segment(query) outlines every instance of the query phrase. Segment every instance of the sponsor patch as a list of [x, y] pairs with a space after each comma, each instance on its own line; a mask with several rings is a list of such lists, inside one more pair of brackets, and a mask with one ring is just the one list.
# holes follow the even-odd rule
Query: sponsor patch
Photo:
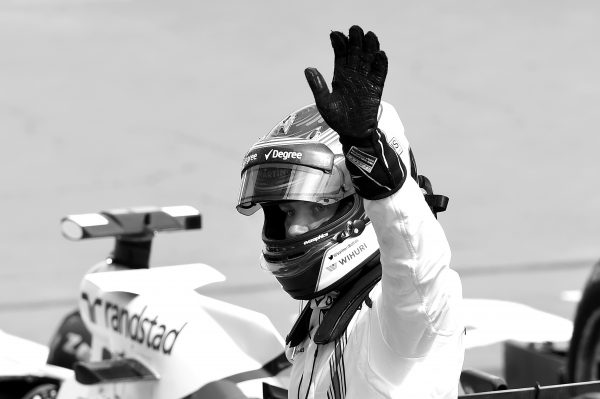
[[187, 323], [178, 328], [172, 328], [158, 320], [158, 315], [153, 316], [145, 315], [147, 305], [138, 313], [132, 313], [128, 307], [121, 304], [112, 302], [99, 297], [95, 298], [91, 298], [86, 292], [81, 292], [81, 300], [85, 301], [89, 317], [92, 323], [103, 326], [103, 327], [157, 352], [161, 352], [166, 355], [170, 355], [175, 345], [177, 338]]
[[322, 269], [317, 286], [317, 291], [321, 290], [329, 286], [350, 270], [352, 270], [360, 265], [371, 256], [378, 247], [378, 243], [376, 235], [371, 223], [368, 223], [360, 236], [353, 239], [349, 242], [344, 242], [330, 247], [325, 253], [321, 265]]
[[245, 158], [244, 156], [243, 163], [243, 168], [250, 162], [255, 161], [257, 158], [257, 154], [255, 153], [251, 154], [248, 154]]
[[357, 239], [352, 240], [354, 241], [349, 242], [349, 244], [337, 251], [328, 256], [328, 260], [333, 260], [335, 256], [336, 257], [352, 247], [360, 241]]
[[330, 234], [327, 232], [325, 232], [311, 239], [307, 240], [303, 242], [303, 245], [305, 245], [318, 241], [323, 238], [327, 237]]
[[[364, 244], [361, 244], [350, 252], [349, 252], [344, 256], [339, 258], [337, 263], [341, 266], [345, 265], [357, 257], [368, 248], [366, 243], [362, 243]], [[337, 268], [337, 264], [332, 264], [326, 268], [330, 271], [332, 271]]]
[[360, 150], [356, 147], [352, 146], [348, 153], [346, 155], [346, 159], [352, 163], [359, 168], [367, 172], [368, 173], [372, 173], [373, 168], [377, 161], [377, 158]]
[[274, 159], [283, 159], [281, 160], [294, 159], [301, 160], [303, 155], [302, 152], [290, 151], [283, 151], [275, 149], [270, 149], [265, 155], [265, 160]]

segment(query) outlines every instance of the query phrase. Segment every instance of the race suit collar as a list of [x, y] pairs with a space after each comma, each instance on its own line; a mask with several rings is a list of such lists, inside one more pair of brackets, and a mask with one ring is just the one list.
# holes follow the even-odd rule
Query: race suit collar
[[310, 300], [309, 304], [312, 309], [326, 310], [330, 308], [333, 304], [335, 300], [339, 295], [339, 291], [332, 291], [316, 298]]

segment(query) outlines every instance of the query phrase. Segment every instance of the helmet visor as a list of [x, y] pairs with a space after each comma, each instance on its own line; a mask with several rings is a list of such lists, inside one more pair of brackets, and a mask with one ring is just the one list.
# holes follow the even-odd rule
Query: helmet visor
[[322, 170], [295, 164], [281, 164], [272, 163], [268, 164], [261, 164], [250, 167], [243, 172], [241, 185], [240, 196], [238, 201], [237, 210], [244, 215], [250, 215], [258, 209], [258, 204], [264, 202], [294, 200], [307, 201], [325, 204], [329, 204], [340, 200], [344, 197], [343, 178], [342, 173], [338, 167], [333, 167], [332, 172], [328, 174]]

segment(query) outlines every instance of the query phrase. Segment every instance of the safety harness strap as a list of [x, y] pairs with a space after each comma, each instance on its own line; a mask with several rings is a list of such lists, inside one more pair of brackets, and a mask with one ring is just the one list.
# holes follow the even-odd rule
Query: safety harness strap
[[[361, 306], [364, 300], [370, 307], [371, 302], [368, 295], [374, 286], [380, 281], [382, 272], [381, 263], [377, 260], [376, 265], [367, 272], [353, 285], [337, 298], [332, 307], [328, 310], [316, 332], [313, 341], [318, 344], [325, 344], [336, 340], [343, 334], [356, 312]], [[296, 321], [290, 332], [286, 338], [286, 344], [293, 348], [298, 345], [308, 336], [310, 318], [312, 313], [312, 309], [309, 302], [305, 307]]]
[[364, 300], [370, 308], [373, 304], [368, 296], [373, 287], [381, 280], [382, 272], [381, 263], [377, 262], [376, 266], [370, 270], [355, 284], [338, 298], [335, 303], [325, 316], [314, 337], [314, 342], [318, 344], [325, 344], [333, 341], [337, 339], [343, 334], [354, 315], [361, 306]]

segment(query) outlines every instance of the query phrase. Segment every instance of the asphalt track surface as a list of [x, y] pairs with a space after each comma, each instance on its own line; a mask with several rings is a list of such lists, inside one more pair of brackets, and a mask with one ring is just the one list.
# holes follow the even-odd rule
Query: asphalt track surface
[[[580, 289], [593, 262], [600, 257], [599, 234], [600, 191], [597, 186], [600, 109], [600, 4], [593, 1], [455, 1], [370, 3], [364, 2], [232, 2], [89, 0], [14, 0], [0, 3], [0, 257], [0, 328], [45, 343], [62, 315], [73, 306], [81, 273], [111, 250], [108, 240], [74, 243], [61, 238], [57, 223], [63, 215], [133, 206], [190, 204], [199, 208], [205, 218], [202, 231], [160, 235], [155, 241], [152, 265], [200, 262], [211, 264], [228, 276], [228, 285], [214, 295], [269, 313], [280, 330], [285, 331], [297, 306], [278, 292], [276, 284], [257, 268], [261, 217], [244, 218], [235, 212], [241, 158], [247, 148], [286, 114], [312, 101], [302, 70], [315, 65], [330, 80], [332, 55], [327, 33], [357, 24], [377, 32], [391, 64], [383, 98], [397, 107], [417, 157], [420, 172], [430, 177], [437, 191], [451, 197], [450, 210], [440, 218], [453, 249], [453, 266], [462, 274], [465, 296], [503, 298], [522, 302], [571, 318], [575, 303], [561, 300], [561, 292]], [[495, 351], [472, 355], [477, 366], [495, 364]]]

